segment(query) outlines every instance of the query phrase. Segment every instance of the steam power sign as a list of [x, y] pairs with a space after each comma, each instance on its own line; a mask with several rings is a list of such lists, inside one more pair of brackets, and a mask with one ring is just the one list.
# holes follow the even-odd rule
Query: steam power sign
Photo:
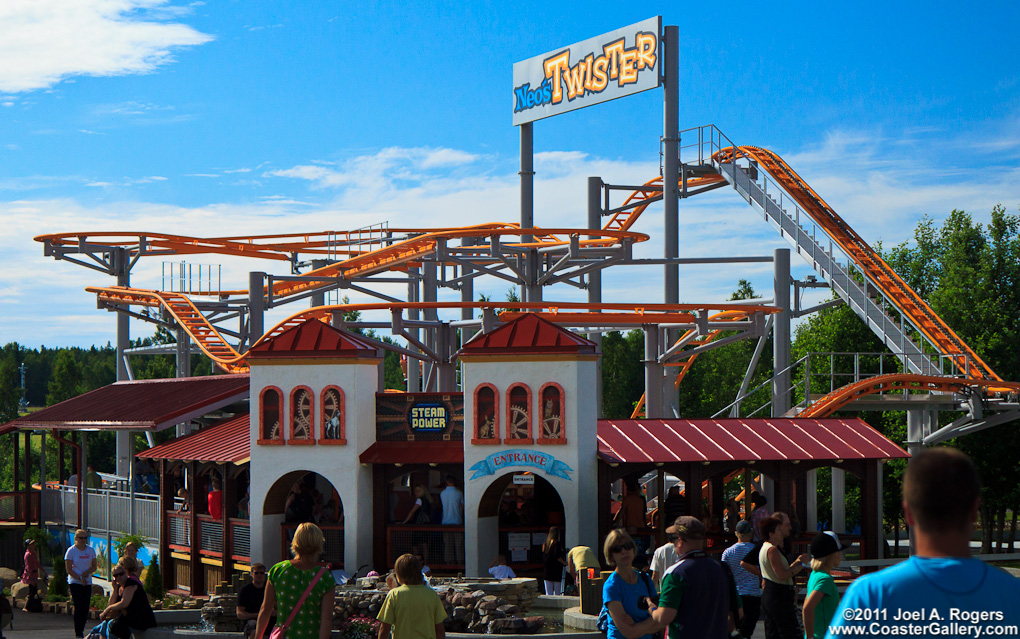
[[514, 102], [513, 125], [518, 125], [654, 88], [660, 87], [661, 31], [661, 15], [515, 64], [513, 68], [513, 98]]
[[448, 424], [448, 413], [446, 407], [440, 404], [417, 404], [411, 407], [409, 416], [410, 426], [412, 430], [422, 432], [444, 431]]

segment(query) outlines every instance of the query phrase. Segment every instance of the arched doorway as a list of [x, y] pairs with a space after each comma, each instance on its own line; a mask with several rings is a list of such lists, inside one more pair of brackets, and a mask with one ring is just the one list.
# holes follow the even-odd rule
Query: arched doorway
[[338, 492], [331, 482], [316, 472], [302, 470], [289, 472], [277, 479], [267, 493], [263, 505], [264, 521], [279, 521], [281, 515], [280, 532], [280, 560], [291, 557], [289, 548], [294, 532], [301, 523], [309, 522], [314, 523], [323, 531], [325, 539], [325, 549], [321, 559], [335, 568], [342, 568], [344, 564], [344, 520], [343, 505]]
[[542, 546], [551, 526], [556, 526], [560, 529], [561, 539], [565, 539], [565, 522], [563, 502], [556, 488], [544, 478], [537, 474], [529, 472], [506, 473], [492, 481], [484, 492], [478, 506], [478, 518], [498, 518], [498, 543], [491, 553], [503, 555], [516, 574], [530, 576], [542, 573]]

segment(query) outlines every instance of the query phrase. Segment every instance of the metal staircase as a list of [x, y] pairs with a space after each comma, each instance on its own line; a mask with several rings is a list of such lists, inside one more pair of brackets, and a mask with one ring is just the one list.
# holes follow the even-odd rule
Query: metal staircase
[[[869, 247], [863, 250], [847, 240], [863, 241], [773, 153], [751, 147], [737, 147], [712, 124], [683, 132], [683, 141], [696, 137], [697, 141], [681, 146], [681, 152], [696, 150], [697, 164], [710, 163], [746, 202], [762, 214], [764, 218], [838, 295], [895, 354], [901, 355], [908, 371], [921, 375], [957, 375], [970, 378], [999, 379]], [[830, 219], [820, 219], [819, 209], [829, 214]], [[776, 178], [777, 167], [783, 167], [784, 175]], [[684, 158], [691, 165], [695, 160]]]

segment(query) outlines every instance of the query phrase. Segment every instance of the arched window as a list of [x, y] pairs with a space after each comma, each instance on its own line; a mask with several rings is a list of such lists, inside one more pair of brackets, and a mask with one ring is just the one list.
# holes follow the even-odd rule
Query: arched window
[[531, 429], [531, 391], [529, 387], [523, 384], [515, 384], [507, 391], [507, 416], [504, 443], [510, 442], [520, 444], [533, 444]]
[[566, 444], [565, 423], [565, 409], [564, 392], [561, 386], [555, 383], [547, 383], [540, 389], [540, 430], [538, 437], [538, 444]]
[[260, 395], [259, 408], [259, 428], [258, 444], [284, 444], [281, 422], [283, 411], [282, 393], [279, 388], [271, 386], [263, 389]]
[[300, 386], [292, 390], [290, 398], [290, 431], [287, 444], [314, 444], [314, 395], [308, 387]]
[[320, 443], [342, 445], [346, 444], [345, 431], [345, 397], [342, 389], [336, 386], [329, 386], [322, 391], [321, 398]]
[[483, 384], [476, 388], [474, 398], [474, 414], [475, 436], [472, 440], [473, 444], [499, 444], [498, 397], [495, 387], [490, 384]]

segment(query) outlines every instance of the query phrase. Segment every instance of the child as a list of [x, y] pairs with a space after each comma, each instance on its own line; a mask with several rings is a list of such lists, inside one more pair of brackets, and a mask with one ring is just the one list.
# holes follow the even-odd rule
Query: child
[[424, 585], [420, 562], [413, 554], [403, 554], [396, 560], [394, 569], [397, 579], [401, 585], [388, 593], [378, 615], [378, 619], [381, 623], [377, 639], [391, 639], [391, 634], [396, 639], [425, 638], [445, 639], [445, 631], [443, 621], [447, 616], [437, 593], [429, 587]]
[[497, 555], [494, 559], [489, 568], [490, 575], [497, 579], [512, 579], [517, 577], [514, 572], [510, 567], [506, 565], [506, 558], [502, 555]]
[[812, 571], [807, 588], [807, 596], [803, 605], [803, 619], [807, 638], [824, 638], [839, 603], [839, 595], [831, 571], [840, 565], [842, 557], [841, 551], [845, 548], [840, 542], [836, 534], [830, 531], [820, 533], [812, 540], [810, 548], [812, 559], [810, 564]]

